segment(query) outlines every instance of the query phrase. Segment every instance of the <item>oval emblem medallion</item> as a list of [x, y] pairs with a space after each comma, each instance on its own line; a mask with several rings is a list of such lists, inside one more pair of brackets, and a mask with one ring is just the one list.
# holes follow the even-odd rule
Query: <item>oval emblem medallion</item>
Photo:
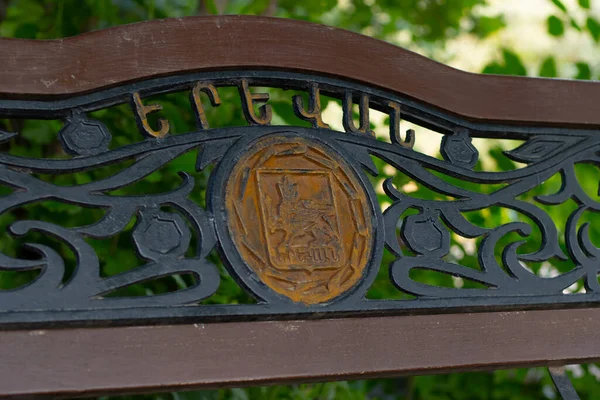
[[310, 305], [329, 301], [352, 289], [363, 277], [374, 248], [373, 222], [374, 218], [369, 197], [355, 171], [334, 151], [316, 141], [293, 136], [272, 136], [260, 140], [248, 148], [232, 169], [226, 182], [225, 205], [228, 230], [235, 246], [244, 261], [266, 286], [294, 301]]

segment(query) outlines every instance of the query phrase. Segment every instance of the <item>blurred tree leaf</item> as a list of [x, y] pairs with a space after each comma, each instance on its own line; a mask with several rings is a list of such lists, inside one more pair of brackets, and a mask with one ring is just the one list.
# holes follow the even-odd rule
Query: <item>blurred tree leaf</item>
[[581, 5], [579, 6], [585, 9], [590, 9], [590, 0], [578, 0], [578, 4]]
[[547, 57], [543, 62], [540, 68], [539, 75], [539, 76], [544, 77], [552, 78], [557, 76], [557, 71], [556, 62], [554, 58], [555, 57]]
[[522, 62], [521, 61], [519, 56], [515, 53], [506, 49], [503, 50], [503, 55], [506, 69], [506, 73], [514, 75], [519, 75], [523, 76], [527, 74], [527, 72]]
[[567, 11], [567, 9], [565, 5], [559, 0], [551, 0], [552, 3], [562, 11], [566, 13]]
[[490, 17], [486, 16], [482, 16], [474, 19], [474, 25], [471, 31], [474, 34], [483, 39], [500, 30], [504, 28], [506, 25], [503, 15]]
[[547, 21], [547, 25], [548, 31], [550, 35], [558, 37], [563, 35], [564, 33], [564, 24], [562, 20], [555, 16], [550, 16]]
[[525, 67], [517, 54], [507, 49], [502, 49], [503, 60], [503, 64], [496, 61], [491, 62], [483, 69], [483, 73], [492, 74], [515, 75], [524, 76], [528, 74]]
[[588, 30], [592, 36], [595, 42], [598, 42], [600, 39], [600, 24], [597, 20], [590, 16], [590, 17], [587, 18], [586, 22], [586, 26]]
[[578, 71], [576, 77], [575, 75], [575, 79], [578, 79], [587, 80], [591, 79], [591, 72], [590, 67], [587, 63], [583, 62], [578, 62], [576, 63], [577, 71]]
[[216, 4], [214, 0], [199, 0], [199, 1], [204, 7], [207, 12], [214, 15], [218, 15], [219, 11]]

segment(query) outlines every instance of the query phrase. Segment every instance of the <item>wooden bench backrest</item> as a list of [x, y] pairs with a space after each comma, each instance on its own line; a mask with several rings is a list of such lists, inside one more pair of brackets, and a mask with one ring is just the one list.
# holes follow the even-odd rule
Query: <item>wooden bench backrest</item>
[[[0, 212], [5, 213], [31, 202], [53, 200], [107, 211], [95, 225], [66, 228], [43, 221], [16, 221], [8, 228], [13, 236], [36, 232], [59, 239], [77, 255], [77, 269], [66, 283], [60, 252], [36, 243], [27, 249], [37, 257], [19, 258], [0, 253], [0, 269], [18, 271], [41, 270], [40, 277], [20, 289], [0, 291], [0, 395], [84, 395], [377, 377], [529, 366], [557, 366], [600, 359], [597, 259], [600, 254], [578, 220], [585, 211], [597, 211], [599, 204], [578, 186], [573, 167], [578, 163], [598, 164], [600, 83], [472, 74], [453, 69], [406, 50], [350, 32], [314, 24], [270, 18], [227, 16], [163, 20], [117, 27], [65, 39], [46, 41], [0, 39], [0, 117], [64, 120], [58, 139], [69, 159], [31, 159], [5, 152], [0, 154], [0, 183], [13, 191], [0, 199]], [[186, 152], [198, 149], [197, 172], [215, 164], [206, 193], [206, 209], [191, 200], [194, 177], [183, 174], [181, 185], [171, 193], [129, 197], [107, 193], [140, 180]], [[131, 236], [144, 265], [116, 276], [99, 277], [100, 260], [85, 238], [109, 238], [123, 230], [135, 218]], [[464, 213], [494, 206], [503, 207], [526, 216], [540, 233], [539, 250], [522, 254], [514, 242], [494, 251], [502, 236], [515, 232], [526, 238], [533, 229], [519, 221], [486, 229], [467, 221]], [[160, 109], [148, 96], [185, 90], [198, 123], [196, 131], [174, 135], [169, 121], [152, 119]], [[477, 137], [526, 141], [506, 156], [525, 165], [510, 172], [488, 172], [474, 168], [480, 156], [471, 139]], [[383, 177], [374, 160], [385, 163], [441, 195], [434, 200], [415, 199], [389, 181], [384, 186], [391, 205], [382, 213], [377, 195], [366, 174]], [[564, 181], [560, 193], [539, 200], [551, 206], [574, 198], [578, 206], [564, 226], [555, 226], [548, 213], [518, 197], [559, 173]], [[116, 135], [89, 113], [128, 103], [141, 133], [139, 142], [119, 147], [110, 144]], [[109, 299], [106, 295], [130, 284], [181, 273], [195, 275], [195, 285], [159, 296]], [[257, 300], [252, 304], [197, 304], [214, 293], [222, 278], [211, 260], [215, 248], [235, 282]], [[248, 127], [211, 127], [206, 110], [230, 99], [218, 95], [223, 86], [236, 87]], [[289, 101], [290, 110], [311, 127], [276, 125], [268, 98], [258, 87], [294, 89], [306, 94]], [[384, 247], [394, 255], [389, 280], [410, 299], [367, 300], [366, 293], [378, 274]], [[119, 175], [66, 187], [44, 181], [39, 175], [64, 175], [131, 160]], [[447, 261], [451, 232], [479, 241], [480, 271]], [[442, 133], [441, 160], [413, 149], [419, 131], [400, 132], [405, 121]], [[434, 271], [482, 284], [483, 288], [443, 288], [417, 281], [412, 270]], [[555, 257], [571, 258], [573, 270], [552, 278], [541, 278], [520, 265], [526, 261], [551, 261]], [[342, 99], [344, 133], [333, 130], [321, 118], [320, 95]], [[377, 141], [369, 125], [369, 108], [389, 114], [389, 136]], [[461, 186], [460, 181], [500, 185], [496, 191], [481, 194]], [[565, 287], [584, 281], [583, 293], [563, 295]], [[0, 143], [15, 140], [19, 133], [0, 132]], [[353, 104], [359, 106], [359, 124], [353, 118]], [[190, 257], [188, 247], [194, 238], [195, 252]]]

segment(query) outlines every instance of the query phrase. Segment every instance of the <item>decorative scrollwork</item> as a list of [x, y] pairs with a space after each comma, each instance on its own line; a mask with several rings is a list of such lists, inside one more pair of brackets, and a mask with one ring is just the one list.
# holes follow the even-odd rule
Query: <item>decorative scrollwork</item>
[[[580, 186], [574, 169], [581, 164], [600, 164], [600, 142], [595, 131], [556, 128], [508, 127], [470, 123], [385, 92], [336, 79], [270, 71], [229, 71], [163, 78], [54, 103], [0, 100], [0, 112], [12, 116], [61, 117], [65, 122], [57, 137], [70, 158], [32, 159], [0, 152], [0, 183], [12, 190], [0, 198], [0, 215], [49, 200], [105, 211], [103, 217], [88, 225], [65, 227], [49, 222], [23, 219], [9, 225], [9, 233], [16, 237], [50, 237], [66, 246], [76, 257], [75, 270], [68, 266], [61, 251], [45, 243], [26, 243], [28, 258], [0, 253], [0, 269], [20, 273], [40, 271], [28, 284], [11, 290], [0, 290], [0, 323], [26, 321], [37, 312], [40, 320], [62, 321], [74, 318], [63, 312], [66, 308], [82, 312], [81, 320], [98, 321], [125, 318], [125, 310], [141, 306], [140, 317], [150, 319], [169, 315], [180, 318], [394, 310], [534, 306], [552, 303], [598, 301], [600, 248], [590, 238], [591, 225], [584, 215], [600, 212], [600, 202]], [[180, 171], [181, 184], [169, 192], [129, 196], [116, 191], [137, 183], [194, 150], [198, 152], [194, 170], [210, 176], [205, 208], [191, 198], [197, 189], [195, 175]], [[143, 105], [139, 92], [145, 97], [187, 87], [198, 131], [170, 135], [170, 121], [158, 119], [159, 130], [152, 129], [146, 115], [160, 111], [159, 104]], [[129, 236], [142, 264], [114, 275], [102, 276], [100, 260], [90, 239], [108, 239], [118, 235]], [[91, 116], [94, 111], [130, 100], [143, 140], [111, 149], [117, 135]], [[503, 137], [525, 140], [522, 145], [505, 153], [507, 159], [526, 164], [522, 167], [502, 172], [483, 171], [472, 137], [490, 137], [500, 130]], [[248, 127], [211, 128], [200, 97], [204, 92], [214, 108], [226, 100], [218, 94], [222, 85], [237, 88]], [[313, 128], [269, 126], [276, 121], [268, 93], [251, 93], [251, 86], [294, 88], [308, 92], [307, 106], [299, 94], [290, 99], [290, 110]], [[257, 299], [257, 304], [219, 306], [199, 303], [214, 294], [226, 273], [218, 270], [213, 249], [218, 251], [227, 271], [240, 286]], [[413, 300], [366, 300], [366, 292], [375, 279], [385, 245], [392, 254], [389, 279], [399, 291], [416, 296]], [[154, 296], [126, 297], [117, 295], [122, 288], [176, 274], [194, 277], [187, 287]], [[415, 151], [416, 128], [400, 136], [401, 119], [441, 132], [440, 159]], [[64, 187], [53, 183], [40, 175], [67, 175], [125, 162], [125, 167], [113, 175]], [[379, 180], [389, 168], [436, 194], [424, 199], [386, 179], [378, 197], [364, 171]], [[322, 118], [321, 93], [340, 99], [344, 132], [333, 131]], [[464, 266], [452, 256], [453, 245], [459, 237], [477, 241], [478, 269]], [[510, 222], [496, 225], [474, 223], [467, 214], [497, 207], [514, 215]], [[369, 120], [370, 107], [389, 113], [389, 140], [375, 139]], [[543, 278], [527, 265], [563, 259], [572, 262], [571, 270]], [[421, 271], [459, 278], [473, 285], [444, 287], [421, 279]], [[574, 203], [564, 226], [557, 225], [546, 208]], [[521, 198], [539, 189], [542, 183], [558, 177], [563, 183], [553, 194], [537, 192], [533, 202]], [[582, 281], [586, 290], [574, 295], [564, 295], [565, 288]], [[0, 132], [0, 143], [10, 143], [19, 133]], [[352, 119], [352, 100], [359, 102], [359, 127]], [[382, 214], [376, 199], [386, 197], [391, 203]], [[492, 190], [473, 190], [473, 184], [494, 185]]]
[[[138, 146], [109, 155], [108, 151], [100, 155], [81, 158], [80, 169], [92, 168], [102, 161], [97, 156], [113, 162], [128, 157], [136, 156], [140, 159], [130, 167], [107, 179], [71, 187], [59, 187], [40, 180], [25, 172], [1, 166], [0, 182], [21, 189], [18, 194], [4, 197], [0, 203], [0, 211], [5, 212], [22, 204], [45, 198], [107, 209], [106, 215], [99, 221], [91, 225], [68, 229], [40, 221], [19, 221], [10, 226], [10, 232], [15, 235], [23, 235], [33, 230], [48, 234], [62, 241], [75, 252], [78, 265], [70, 281], [61, 284], [65, 268], [62, 260], [55, 251], [46, 246], [28, 244], [43, 257], [38, 261], [13, 260], [5, 256], [0, 258], [2, 270], [43, 268], [41, 276], [29, 285], [16, 291], [0, 291], [0, 295], [13, 310], [34, 308], [40, 301], [38, 296], [26, 294], [43, 293], [45, 307], [58, 307], [77, 304], [87, 307], [101, 307], [97, 299], [108, 295], [118, 289], [157, 277], [182, 273], [193, 273], [199, 282], [193, 287], [161, 297], [160, 304], [178, 304], [200, 300], [213, 294], [218, 287], [219, 277], [215, 266], [203, 259], [215, 245], [215, 239], [205, 211], [187, 198], [194, 186], [194, 178], [182, 173], [183, 182], [179, 188], [169, 193], [143, 196], [111, 196], [104, 193], [126, 186], [140, 179], [206, 140], [206, 137], [188, 137], [188, 143], [180, 144], [168, 139], [157, 148], [142, 142]], [[134, 215], [138, 221], [133, 231], [133, 239], [141, 256], [148, 260], [148, 264], [114, 276], [103, 278], [99, 277], [99, 261], [93, 248], [85, 242], [84, 237], [106, 238], [122, 232]], [[21, 168], [41, 172], [68, 170], [70, 160], [58, 160], [44, 164], [29, 160], [17, 160]], [[200, 238], [200, 257], [189, 259], [183, 257], [192, 236], [183, 218], [188, 219]], [[111, 300], [126, 305], [157, 302], [153, 298], [139, 299], [116, 298]], [[180, 213], [168, 213], [158, 210], [165, 204], [177, 209]], [[9, 164], [18, 159], [4, 154], [1, 160]]]
[[[413, 198], [399, 191], [388, 180], [385, 185], [386, 193], [395, 201], [384, 214], [388, 228], [387, 244], [399, 256], [391, 267], [392, 278], [398, 287], [415, 295], [441, 297], [465, 296], [561, 295], [566, 288], [585, 276], [586, 288], [598, 287], [598, 269], [592, 266], [589, 254], [596, 254], [587, 234], [588, 223], [576, 231], [577, 220], [588, 207], [581, 206], [569, 217], [565, 232], [565, 239], [568, 251], [576, 266], [569, 272], [550, 278], [539, 277], [524, 266], [526, 261], [547, 261], [555, 257], [563, 260], [568, 258], [560, 247], [557, 227], [548, 214], [536, 205], [518, 200], [517, 197], [531, 190], [561, 170], [564, 181], [562, 190], [555, 195], [537, 199], [542, 204], [559, 204], [571, 198], [579, 202], [579, 197], [591, 201], [579, 187], [573, 172], [566, 174], [562, 168], [569, 164], [572, 172], [573, 162], [591, 161], [597, 150], [580, 148], [574, 155], [567, 153], [561, 157], [543, 158], [533, 168], [494, 174], [503, 177], [502, 182], [509, 183], [504, 187], [489, 194], [476, 193], [444, 182], [429, 172], [420, 164], [406, 162], [400, 154], [393, 155], [387, 152], [375, 152], [408, 175], [417, 177], [420, 182], [441, 193], [455, 197], [455, 200], [439, 201], [426, 201]], [[521, 240], [507, 245], [502, 252], [502, 265], [496, 259], [494, 250], [502, 239], [512, 232], [526, 238], [532, 231], [531, 226], [523, 222], [513, 222], [493, 228], [480, 228], [464, 218], [463, 213], [492, 206], [506, 207], [530, 218], [542, 233], [542, 243], [536, 252], [519, 254], [518, 250], [525, 242]], [[482, 238], [478, 251], [480, 270], [475, 270], [439, 259], [448, 252], [448, 239], [443, 239], [448, 230], [467, 238]], [[441, 288], [417, 282], [410, 278], [409, 271], [416, 268], [432, 270], [480, 283], [493, 290], [481, 289]], [[411, 208], [422, 210], [421, 214], [409, 216], [403, 220], [402, 234], [405, 242], [416, 255], [412, 257], [404, 254], [395, 239], [395, 227], [404, 212]], [[465, 166], [460, 168], [448, 165], [443, 171], [465, 181], [473, 181], [485, 173], [469, 173]], [[567, 187], [576, 189], [567, 196], [562, 195]], [[443, 228], [438, 218], [432, 216], [439, 214], [448, 229]], [[460, 145], [466, 147], [458, 153], [467, 154], [466, 141]], [[458, 166], [458, 162], [451, 163]]]

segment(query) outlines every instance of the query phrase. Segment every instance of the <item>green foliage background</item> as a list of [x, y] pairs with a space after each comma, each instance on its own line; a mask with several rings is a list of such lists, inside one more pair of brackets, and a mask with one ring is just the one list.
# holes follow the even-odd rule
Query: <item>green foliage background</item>
[[[434, 58], [450, 39], [467, 32], [482, 41], [506, 28], [504, 15], [477, 14], [476, 9], [486, 4], [486, 0], [179, 0], [61, 0], [0, 0], [0, 35], [4, 37], [46, 39], [59, 38], [117, 25], [159, 18], [214, 14], [242, 14], [265, 15], [305, 20], [340, 27], [392, 42], [398, 32], [407, 33], [415, 50]], [[446, 399], [543, 399], [557, 396], [544, 369], [532, 369], [443, 375], [288, 386], [277, 386], [136, 396], [134, 398], [213, 399]], [[63, 157], [62, 151], [56, 143], [56, 134], [62, 125], [60, 121], [0, 120], [0, 129], [22, 133], [5, 150], [15, 154], [32, 157]], [[86, 224], [99, 218], [99, 212], [54, 202], [45, 202], [40, 206], [28, 207], [0, 217], [0, 250], [14, 256], [17, 242], [6, 233], [7, 226], [21, 218], [59, 221], [66, 226]], [[558, 0], [546, 0], [553, 4], [553, 12], [547, 19], [547, 35], [558, 38], [573, 32], [600, 42], [600, 23], [591, 12], [592, 0], [580, 0], [566, 4]], [[483, 69], [484, 73], [523, 75], [532, 74], [547, 77], [556, 77], [561, 66], [552, 53], [530, 66], [513, 49], [499, 47], [495, 58]], [[103, 262], [102, 274], [111, 275], [140, 264], [131, 250], [126, 234], [121, 237], [92, 243]], [[179, 182], [176, 173], [181, 170], [194, 174], [195, 154], [186, 154], [170, 165], [158, 171], [132, 188], [117, 194], [149, 193], [173, 189]], [[97, 112], [92, 116], [105, 122], [113, 134], [113, 147], [139, 140], [131, 110], [125, 105]], [[187, 96], [173, 93], [155, 100], [164, 106], [161, 115], [170, 121], [173, 133], [189, 132], [195, 127]], [[222, 90], [220, 94], [224, 104], [217, 109], [209, 109], [209, 118], [233, 125], [244, 124], [236, 91]], [[583, 400], [600, 397], [599, 368], [591, 365], [571, 369], [575, 372], [574, 383]], [[128, 288], [127, 295], [142, 295], [173, 290], [190, 284], [185, 277], [174, 277]], [[271, 102], [279, 122], [299, 125], [289, 106], [290, 93], [273, 92]], [[218, 292], [209, 301], [227, 303], [251, 301], [223, 272], [225, 280]], [[56, 184], [66, 185], [79, 184], [111, 174], [115, 171], [108, 169], [62, 177], [41, 177]], [[487, 226], [497, 226], [514, 218], [501, 208], [467, 216], [470, 220]], [[597, 198], [598, 172], [593, 166], [577, 170], [582, 184], [592, 198]], [[386, 280], [385, 267], [380, 278], [369, 293], [371, 298], [390, 298], [399, 295]], [[598, 79], [597, 67], [575, 59], [573, 79]], [[0, 290], [18, 287], [32, 278], [4, 272], [0, 276]], [[511, 169], [516, 165], [502, 156], [499, 148], [493, 144], [488, 151], [497, 169]], [[462, 250], [461, 265], [477, 265], [476, 256], [468, 253], [464, 243], [454, 240], [453, 244]], [[559, 224], [572, 209], [566, 206], [547, 210]], [[561, 181], [553, 178], [528, 197], [556, 188]], [[426, 278], [442, 286], [456, 284], [448, 277]], [[592, 240], [600, 243], [600, 227], [593, 223]], [[200, 189], [205, 187], [208, 173], [195, 176]], [[400, 187], [410, 181], [406, 176], [394, 176], [394, 183]], [[539, 240], [539, 232], [534, 232], [526, 246], [534, 246]], [[483, 185], [472, 184], [469, 189], [485, 192], [491, 190]], [[417, 195], [436, 199], [436, 194], [423, 189]], [[73, 255], [63, 248], [62, 255], [74, 265]], [[202, 202], [202, 190], [198, 190], [194, 200]], [[560, 271], [568, 270], [569, 265], [556, 264]], [[161, 61], [159, 55], [148, 63]], [[7, 192], [0, 186], [0, 196]], [[49, 239], [33, 237], [40, 242]], [[204, 364], [213, 360], [197, 360]]]

